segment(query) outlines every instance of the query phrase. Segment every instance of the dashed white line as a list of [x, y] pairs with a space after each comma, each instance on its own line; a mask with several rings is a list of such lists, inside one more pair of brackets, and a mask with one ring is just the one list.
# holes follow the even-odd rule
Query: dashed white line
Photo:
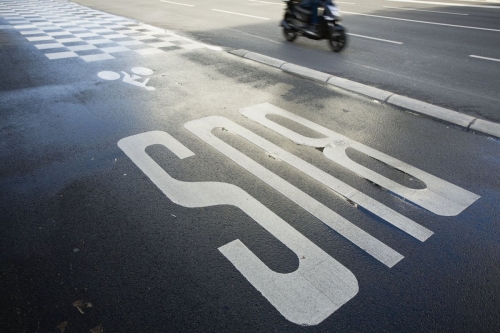
[[181, 3], [168, 1], [162, 0], [159, 1], [162, 2], [172, 4], [186, 6], [190, 7], [194, 7], [194, 5]]
[[470, 14], [459, 13], [445, 12], [439, 11], [425, 10], [409, 8], [394, 7], [386, 6], [382, 6], [385, 8], [401, 10], [415, 11], [424, 12], [436, 13], [445, 14], [458, 15], [467, 16]]
[[262, 17], [250, 15], [238, 13], [227, 11], [215, 9], [212, 9], [212, 11], [220, 12], [230, 14], [242, 16], [246, 17], [257, 18], [255, 19], [269, 20], [269, 18]]
[[[434, 22], [405, 19], [393, 17], [384, 16], [368, 14], [360, 13], [353, 12], [343, 11], [344, 14], [358, 15], [363, 16], [379, 18], [386, 19], [402, 21], [418, 23], [433, 25], [445, 26], [452, 27], [462, 28], [476, 30], [500, 32], [500, 30], [496, 29], [483, 28], [479, 27], [467, 26], [448, 24]], [[387, 1], [391, 1], [393, 0], [389, 0]]]
[[491, 58], [487, 57], [478, 56], [474, 55], [470, 55], [470, 57], [475, 58], [486, 60], [494, 61], [499, 62], [500, 62], [500, 59]]
[[372, 37], [361, 35], [356, 34], [348, 33], [348, 35], [362, 38], [375, 40], [380, 41], [386, 42], [389, 43], [398, 44], [402, 44], [404, 43], [390, 40], [383, 39]]
[[500, 6], [493, 6], [481, 5], [461, 4], [453, 3], [441, 2], [425, 1], [405, 0], [387, 0], [385, 1], [400, 2], [410, 3], [427, 4], [438, 5], [449, 6], [468, 7], [479, 8], [500, 9]]

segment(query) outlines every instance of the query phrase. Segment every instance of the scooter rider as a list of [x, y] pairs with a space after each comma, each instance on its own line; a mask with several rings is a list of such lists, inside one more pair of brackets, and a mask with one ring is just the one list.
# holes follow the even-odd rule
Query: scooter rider
[[334, 4], [332, 0], [301, 0], [299, 4], [299, 6], [305, 9], [307, 9], [311, 11], [311, 18], [309, 24], [309, 28], [308, 30], [315, 35], [319, 34], [318, 28], [319, 22], [318, 11], [318, 7], [333, 6], [334, 6]]
[[312, 12], [310, 21], [310, 25], [308, 30], [312, 33], [316, 35], [318, 35], [318, 25], [319, 21], [318, 14], [318, 7], [321, 0], [301, 0], [299, 4], [300, 7], [310, 10]]

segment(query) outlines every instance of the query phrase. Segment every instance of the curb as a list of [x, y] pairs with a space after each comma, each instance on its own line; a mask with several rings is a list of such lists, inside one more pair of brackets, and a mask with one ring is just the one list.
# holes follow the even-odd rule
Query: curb
[[228, 53], [280, 69], [285, 72], [315, 81], [327, 84], [353, 92], [393, 105], [401, 107], [412, 111], [421, 114], [463, 127], [467, 129], [487, 134], [495, 137], [500, 138], [500, 124], [476, 118], [471, 116], [414, 99], [399, 95], [383, 90], [356, 82], [290, 63], [278, 59], [241, 49], [228, 51]]

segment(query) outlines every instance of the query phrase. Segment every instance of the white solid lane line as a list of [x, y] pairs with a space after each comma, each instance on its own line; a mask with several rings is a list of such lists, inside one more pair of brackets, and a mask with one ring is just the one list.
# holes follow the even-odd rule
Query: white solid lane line
[[500, 0], [454, 0], [457, 1], [468, 2], [485, 3], [499, 3], [500, 5]]
[[387, 0], [385, 1], [398, 2], [412, 3], [425, 4], [439, 5], [448, 6], [469, 7], [477, 8], [496, 9], [500, 9], [500, 6], [493, 6], [481, 5], [461, 4], [454, 3], [440, 2], [426, 1], [406, 0]]
[[335, 3], [345, 4], [352, 5], [356, 5], [356, 3], [346, 2], [336, 1]]
[[465, 26], [449, 24], [440, 23], [434, 22], [405, 19], [393, 17], [375, 15], [360, 13], [344, 11], [341, 13], [348, 14], [357, 15], [371, 17], [386, 19], [402, 21], [418, 23], [433, 25], [445, 26], [469, 29], [487, 31], [500, 32], [500, 30], [496, 29], [483, 28], [479, 27]]
[[254, 18], [259, 19], [265, 20], [269, 20], [269, 18], [262, 17], [250, 15], [238, 13], [227, 11], [215, 9], [212, 9], [212, 11], [220, 12], [229, 14], [242, 16]]
[[389, 43], [398, 44], [404, 44], [401, 42], [394, 41], [383, 39], [372, 37], [361, 35], [349, 33], [347, 33], [348, 35], [363, 38], [370, 39], [374, 40], [381, 41]]
[[383, 8], [395, 9], [400, 10], [417, 11], [424, 12], [437, 13], [446, 14], [457, 15], [461, 15], [466, 16], [470, 14], [467, 14], [459, 13], [445, 12], [437, 11], [425, 10], [409, 8], [393, 7], [387, 6], [383, 6]]
[[487, 57], [478, 56], [474, 55], [470, 55], [470, 57], [475, 58], [486, 60], [494, 61], [499, 62], [500, 62], [500, 59], [491, 58]]
[[162, 2], [172, 4], [186, 6], [190, 7], [194, 7], [194, 5], [182, 3], [175, 2], [163, 0], [160, 0], [160, 2]]

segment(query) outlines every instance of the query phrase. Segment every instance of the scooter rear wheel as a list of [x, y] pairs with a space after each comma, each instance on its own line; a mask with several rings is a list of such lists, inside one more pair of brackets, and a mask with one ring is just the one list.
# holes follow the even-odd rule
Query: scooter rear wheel
[[335, 52], [340, 52], [346, 46], [347, 42], [347, 36], [344, 30], [340, 30], [335, 37], [330, 38], [329, 43], [331, 49]]
[[297, 38], [297, 34], [294, 30], [285, 28], [283, 28], [283, 32], [284, 36], [287, 41], [292, 42]]

